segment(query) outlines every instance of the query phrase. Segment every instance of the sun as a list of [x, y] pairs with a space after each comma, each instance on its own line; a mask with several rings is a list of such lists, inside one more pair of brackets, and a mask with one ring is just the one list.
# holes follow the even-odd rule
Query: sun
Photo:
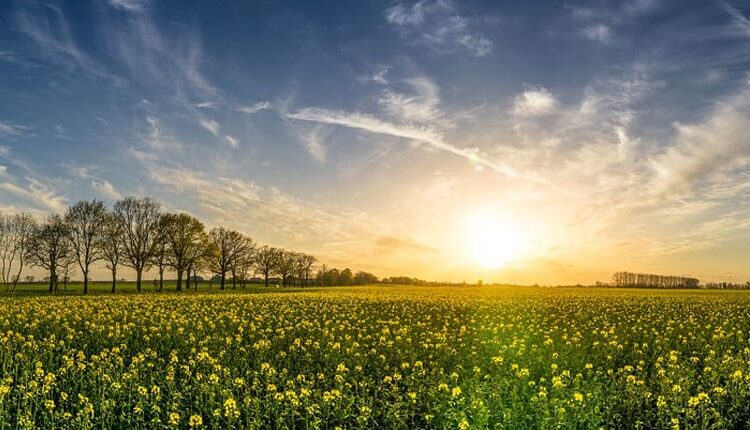
[[486, 269], [499, 269], [504, 267], [521, 256], [525, 247], [522, 229], [515, 223], [502, 216], [493, 213], [489, 211], [480, 211], [469, 216], [465, 219], [467, 248], [469, 257], [475, 263]]

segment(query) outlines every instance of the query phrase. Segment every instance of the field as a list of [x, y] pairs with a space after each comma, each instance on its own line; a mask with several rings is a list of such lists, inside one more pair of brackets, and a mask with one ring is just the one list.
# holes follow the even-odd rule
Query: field
[[0, 428], [462, 428], [746, 428], [750, 418], [750, 295], [740, 292], [517, 288], [452, 288], [364, 287], [288, 292], [254, 287], [250, 292], [72, 296], [0, 298]]

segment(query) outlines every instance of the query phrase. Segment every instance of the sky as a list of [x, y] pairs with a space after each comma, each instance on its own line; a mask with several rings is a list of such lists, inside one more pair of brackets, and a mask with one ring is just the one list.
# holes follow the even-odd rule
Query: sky
[[433, 280], [555, 284], [606, 281], [618, 270], [695, 276], [704, 281], [750, 281], [750, 3], [743, 1], [639, 0], [625, 1], [360, 1], [344, 2], [107, 0], [83, 1], [3, 1], [0, 7], [0, 211], [29, 211], [42, 217], [79, 200], [101, 199], [110, 204], [124, 196], [152, 196], [168, 211], [187, 211], [211, 226], [223, 225], [247, 233], [259, 243], [312, 253], [326, 265], [371, 271], [380, 276], [407, 275]]

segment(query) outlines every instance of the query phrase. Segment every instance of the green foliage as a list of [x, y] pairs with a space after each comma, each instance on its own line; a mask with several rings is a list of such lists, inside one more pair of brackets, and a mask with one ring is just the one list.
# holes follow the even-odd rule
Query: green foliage
[[425, 288], [389, 287], [338, 288], [262, 294], [224, 294], [200, 293], [2, 298], [0, 306], [0, 428], [417, 428], [741, 428], [750, 418], [749, 295], [741, 292], [663, 291], [521, 288]]

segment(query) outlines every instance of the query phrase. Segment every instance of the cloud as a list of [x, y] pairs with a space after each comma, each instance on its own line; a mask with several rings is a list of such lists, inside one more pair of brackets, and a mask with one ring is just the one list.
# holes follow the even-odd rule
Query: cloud
[[232, 147], [235, 148], [239, 146], [239, 140], [234, 137], [230, 135], [225, 135], [224, 138], [227, 143]]
[[273, 239], [276, 245], [287, 246], [292, 245], [295, 250], [315, 250], [320, 253], [320, 243], [343, 241], [366, 240], [382, 227], [375, 224], [366, 214], [321, 206], [295, 197], [273, 187], [264, 187], [254, 182], [230, 177], [209, 177], [183, 166], [168, 167], [148, 168], [150, 178], [164, 190], [177, 195], [183, 206], [186, 199], [196, 204], [197, 210], [202, 211], [211, 224], [220, 225], [250, 233], [257, 239], [264, 240]]
[[163, 131], [163, 127], [160, 120], [153, 116], [148, 116], [146, 119], [148, 126], [147, 132], [143, 139], [144, 142], [148, 150], [155, 151], [169, 151], [182, 150], [184, 146], [169, 134]]
[[389, 236], [380, 236], [375, 241], [375, 245], [379, 248], [386, 252], [401, 251], [408, 252], [439, 254], [439, 250], [429, 246], [423, 245], [415, 241], [408, 239]]
[[[147, 85], [155, 84], [165, 89], [170, 89], [181, 99], [190, 98], [218, 98], [219, 92], [202, 72], [204, 55], [201, 44], [198, 31], [187, 26], [178, 34], [171, 33], [166, 30], [183, 27], [166, 27], [156, 24], [148, 7], [149, 2], [130, 0], [116, 0], [117, 10], [103, 10], [101, 16], [97, 18], [100, 32], [112, 56], [126, 67], [134, 81]], [[127, 15], [127, 19], [121, 19], [123, 10]], [[186, 108], [193, 108], [192, 104], [184, 103]]]
[[451, 0], [422, 0], [409, 6], [399, 2], [385, 10], [385, 18], [388, 23], [395, 27], [403, 38], [428, 47], [437, 52], [448, 53], [463, 50], [476, 57], [484, 57], [492, 53], [493, 45], [488, 38], [472, 30], [473, 20], [460, 15]]
[[115, 76], [111, 75], [101, 64], [91, 58], [80, 49], [71, 30], [70, 25], [61, 8], [51, 4], [45, 4], [41, 6], [20, 9], [16, 15], [16, 23], [20, 32], [35, 44], [41, 55], [48, 59], [75, 69], [81, 70], [95, 77], [104, 77], [119, 80]]
[[216, 121], [211, 119], [201, 118], [199, 121], [200, 126], [215, 136], [219, 136], [220, 129], [220, 125]]
[[403, 80], [411, 90], [410, 94], [403, 94], [390, 89], [385, 89], [378, 100], [378, 102], [387, 113], [406, 121], [426, 122], [438, 119], [442, 114], [438, 107], [440, 100], [438, 87], [433, 81], [426, 77], [416, 77]]
[[694, 124], [675, 124], [677, 133], [674, 144], [652, 159], [654, 168], [659, 175], [654, 184], [658, 192], [669, 192], [685, 193], [702, 180], [721, 178], [729, 174], [735, 169], [750, 165], [750, 147], [746, 138], [750, 133], [750, 90], [745, 90], [728, 100], [719, 104], [704, 121]]
[[7, 181], [0, 183], [0, 190], [18, 199], [35, 208], [45, 210], [50, 210], [57, 213], [63, 213], [66, 209], [66, 199], [55, 190], [38, 179], [27, 176], [23, 178], [23, 184]]
[[261, 111], [261, 110], [265, 110], [270, 109], [270, 104], [266, 101], [262, 101], [248, 106], [243, 106], [236, 109], [238, 111], [250, 115], [254, 114]]
[[109, 181], [103, 180], [92, 180], [91, 183], [92, 188], [106, 198], [114, 201], [117, 200], [122, 200], [123, 196]]
[[0, 120], [0, 137], [21, 137], [26, 135], [30, 129], [27, 127], [17, 124], [5, 121]]
[[433, 148], [448, 152], [466, 159], [479, 166], [489, 168], [497, 172], [513, 177], [520, 177], [532, 180], [536, 180], [535, 178], [521, 174], [508, 166], [487, 160], [484, 154], [475, 148], [460, 148], [446, 142], [441, 134], [427, 127], [419, 127], [408, 125], [396, 125], [362, 113], [353, 113], [316, 108], [306, 108], [293, 113], [286, 114], [287, 118], [336, 125], [362, 130], [377, 134], [388, 135], [414, 141], [425, 144]]
[[587, 38], [591, 40], [606, 44], [610, 42], [612, 35], [610, 28], [606, 25], [602, 24], [597, 24], [584, 28], [581, 33]]
[[301, 139], [306, 149], [312, 158], [317, 161], [322, 163], [326, 161], [327, 152], [326, 147], [323, 142], [322, 129], [320, 126], [315, 126], [307, 133], [303, 135]]
[[721, 1], [720, 4], [725, 11], [732, 16], [734, 25], [738, 31], [748, 37], [750, 37], [750, 21], [741, 11], [724, 1]]
[[203, 102], [195, 104], [195, 107], [202, 109], [214, 109], [217, 107], [217, 103], [215, 102]]
[[146, 10], [150, 5], [150, 0], [109, 0], [109, 4], [114, 8], [119, 9], [130, 12], [142, 12]]
[[528, 89], [515, 98], [512, 110], [514, 114], [522, 116], [536, 116], [548, 114], [554, 111], [557, 105], [556, 99], [549, 91], [542, 87]]

